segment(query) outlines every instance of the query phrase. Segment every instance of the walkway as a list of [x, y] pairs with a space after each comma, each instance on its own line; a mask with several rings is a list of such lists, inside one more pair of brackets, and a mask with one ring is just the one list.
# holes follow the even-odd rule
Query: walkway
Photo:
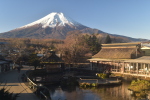
[[[39, 100], [39, 98], [25, 85], [21, 80], [21, 75], [27, 71], [27, 70], [31, 68], [28, 66], [23, 66], [25, 67], [21, 69], [20, 73], [19, 74], [17, 70], [15, 70], [3, 73], [0, 73], [0, 82], [3, 84], [0, 84], [0, 88], [3, 88], [5, 85], [7, 88], [8, 89], [10, 88], [9, 92], [17, 93], [21, 93], [17, 99], [18, 100]], [[6, 85], [5, 84], [6, 82]]]

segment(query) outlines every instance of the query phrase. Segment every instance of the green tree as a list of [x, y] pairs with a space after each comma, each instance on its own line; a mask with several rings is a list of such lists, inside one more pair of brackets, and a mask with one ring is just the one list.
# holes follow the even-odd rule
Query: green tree
[[112, 41], [109, 35], [107, 35], [104, 43], [107, 44], [112, 43]]
[[30, 54], [29, 57], [29, 61], [28, 61], [31, 66], [35, 66], [34, 67], [36, 71], [37, 66], [41, 65], [40, 64], [40, 61], [36, 54]]
[[81, 38], [83, 38], [85, 42], [88, 46], [90, 48], [90, 52], [91, 51], [94, 53], [92, 54], [96, 54], [97, 53], [97, 51], [98, 53], [101, 48], [101, 43], [98, 42], [98, 38], [93, 34], [94, 35], [85, 35]]

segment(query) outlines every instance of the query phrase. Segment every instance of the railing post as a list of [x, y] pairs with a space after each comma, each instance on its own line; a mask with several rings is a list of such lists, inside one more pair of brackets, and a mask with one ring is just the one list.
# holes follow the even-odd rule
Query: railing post
[[[26, 77], [30, 88], [34, 89], [37, 87], [38, 88], [37, 84], [36, 84], [33, 82], [31, 82], [33, 81], [29, 79], [31, 78], [27, 78], [29, 77], [25, 74]], [[45, 100], [51, 100], [51, 98], [52, 97], [48, 97], [41, 91], [39, 91], [40, 99], [42, 99], [42, 95], [45, 99]], [[49, 93], [50, 96], [50, 94], [49, 89], [43, 86], [43, 88], [47, 89]], [[38, 94], [37, 91], [34, 93]], [[32, 87], [30, 87], [30, 86], [31, 86]], [[37, 90], [38, 90], [38, 89], [37, 88]], [[50, 98], [50, 99], [49, 99], [49, 98]]]
[[34, 90], [34, 86], [33, 84], [33, 88]]

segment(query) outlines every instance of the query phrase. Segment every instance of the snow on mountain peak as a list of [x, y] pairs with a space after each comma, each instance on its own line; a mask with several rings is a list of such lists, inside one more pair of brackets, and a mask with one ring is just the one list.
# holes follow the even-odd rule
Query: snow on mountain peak
[[52, 13], [51, 13], [48, 15], [36, 21], [26, 25], [20, 28], [31, 26], [38, 24], [41, 24], [42, 26], [42, 28], [48, 27], [52, 27], [52, 28], [56, 26], [65, 26], [66, 24], [70, 25], [77, 26], [80, 24], [76, 22], [67, 17], [65, 17], [63, 13], [59, 12], [61, 13], [54, 12]]

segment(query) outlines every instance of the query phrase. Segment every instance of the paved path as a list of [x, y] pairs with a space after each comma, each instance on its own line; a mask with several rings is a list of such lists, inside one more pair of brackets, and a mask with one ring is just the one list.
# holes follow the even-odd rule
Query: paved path
[[[25, 85], [21, 80], [21, 75], [27, 71], [30, 67], [28, 66], [24, 66], [23, 70], [22, 68], [19, 74], [17, 70], [15, 70], [3, 73], [0, 73], [0, 83], [3, 83], [1, 84], [0, 84], [0, 88], [3, 88], [4, 86], [8, 88], [7, 89], [11, 88], [10, 89], [9, 91], [15, 93], [21, 93], [17, 99], [18, 100], [41, 100]], [[5, 84], [6, 82], [6, 86]]]

